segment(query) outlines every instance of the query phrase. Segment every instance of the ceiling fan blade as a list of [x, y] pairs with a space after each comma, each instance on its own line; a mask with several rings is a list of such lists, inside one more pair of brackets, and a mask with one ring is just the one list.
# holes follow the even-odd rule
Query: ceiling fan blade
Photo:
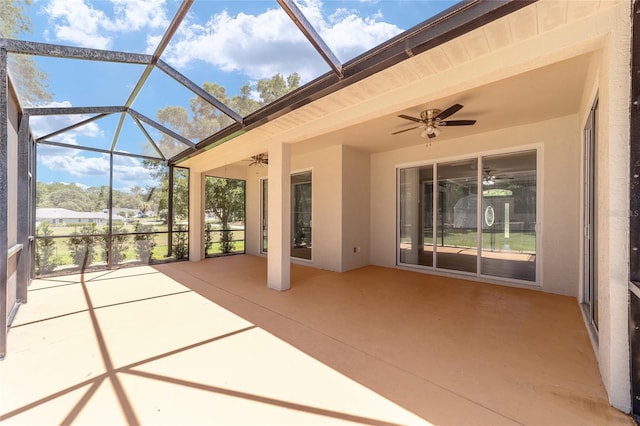
[[422, 122], [422, 120], [418, 118], [413, 117], [405, 115], [398, 115], [398, 117], [412, 121], [417, 122]]
[[444, 120], [446, 118], [452, 115], [464, 107], [460, 104], [456, 104], [452, 106], [439, 113], [434, 119]]
[[394, 135], [405, 132], [418, 128], [422, 126], [415, 126], [410, 128], [409, 128], [398, 131], [392, 133], [392, 135]]
[[459, 126], [474, 125], [476, 122], [476, 120], [451, 120], [447, 121], [440, 121], [438, 124], [441, 126]]

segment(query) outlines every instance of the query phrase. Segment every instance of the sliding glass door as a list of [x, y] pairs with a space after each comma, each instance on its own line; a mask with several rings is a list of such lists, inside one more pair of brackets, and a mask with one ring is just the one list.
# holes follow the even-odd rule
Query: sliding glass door
[[536, 282], [536, 254], [537, 154], [535, 150], [521, 152], [472, 158], [453, 162], [439, 163], [398, 170], [398, 263], [414, 265], [433, 269], [532, 282]]

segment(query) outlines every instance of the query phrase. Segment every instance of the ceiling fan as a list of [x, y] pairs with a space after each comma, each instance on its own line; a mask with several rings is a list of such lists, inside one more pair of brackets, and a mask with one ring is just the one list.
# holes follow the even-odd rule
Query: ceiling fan
[[419, 125], [391, 133], [394, 135], [422, 127], [424, 129], [420, 136], [427, 138], [433, 138], [439, 135], [440, 131], [438, 127], [443, 126], [464, 126], [476, 124], [476, 120], [444, 120], [464, 107], [460, 104], [456, 104], [444, 110], [434, 109], [428, 109], [420, 113], [420, 118], [417, 118], [405, 115], [398, 115], [398, 117], [415, 122], [420, 123]]
[[513, 179], [513, 177], [506, 175], [496, 175], [494, 170], [485, 168], [482, 178], [482, 184], [485, 186], [491, 186], [505, 181], [509, 181]]
[[250, 159], [249, 166], [258, 166], [262, 167], [263, 166], [268, 165], [268, 154], [264, 153], [263, 153], [252, 156]]

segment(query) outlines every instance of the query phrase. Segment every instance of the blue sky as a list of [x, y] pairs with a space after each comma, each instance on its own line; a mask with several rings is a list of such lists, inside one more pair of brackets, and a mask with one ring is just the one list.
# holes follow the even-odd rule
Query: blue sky
[[[163, 60], [200, 86], [205, 82], [215, 82], [224, 86], [230, 97], [236, 94], [241, 86], [278, 73], [286, 75], [296, 72], [301, 76], [303, 84], [327, 72], [329, 68], [274, 0], [232, 1], [196, 0], [162, 56]], [[149, 54], [153, 52], [181, 3], [174, 0], [36, 0], [27, 8], [33, 31], [20, 37], [26, 40], [83, 47]], [[458, 2], [453, 0], [429, 0], [415, 1], [393, 0], [296, 0], [297, 5], [339, 59], [345, 62]], [[55, 106], [123, 106], [143, 71], [142, 66], [49, 58], [35, 58], [49, 77]], [[42, 149], [39, 161], [38, 180], [43, 181], [79, 182], [85, 185], [102, 185], [108, 162], [96, 160], [96, 155], [74, 150], [63, 151]], [[155, 120], [156, 111], [168, 105], [187, 107], [192, 94], [157, 70], [146, 83], [133, 104], [134, 109]], [[56, 138], [62, 142], [79, 145], [110, 147], [117, 120], [101, 120]], [[47, 117], [33, 122], [32, 128], [37, 137], [87, 117]], [[130, 152], [147, 143], [142, 134], [130, 125], [131, 132], [123, 135], [128, 140], [120, 149]], [[126, 189], [141, 182], [131, 182], [128, 173], [119, 173], [119, 178], [114, 180], [115, 188]], [[124, 165], [135, 171], [137, 164]]]

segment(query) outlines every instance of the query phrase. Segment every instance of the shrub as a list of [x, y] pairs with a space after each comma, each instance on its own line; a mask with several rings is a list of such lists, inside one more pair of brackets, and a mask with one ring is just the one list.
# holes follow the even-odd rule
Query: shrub
[[[112, 224], [111, 251], [112, 260], [111, 264], [116, 265], [123, 262], [126, 258], [126, 252], [129, 248], [126, 244], [128, 235], [124, 234], [125, 229], [124, 224]], [[103, 248], [103, 251], [101, 256], [103, 261], [109, 263], [109, 236], [105, 235], [101, 240]], [[105, 226], [104, 233], [108, 235], [108, 227]]]
[[211, 223], [207, 222], [205, 226], [205, 230], [204, 241], [205, 245], [204, 248], [205, 252], [205, 256], [208, 254], [211, 249], [213, 243], [212, 236], [213, 227]]
[[74, 264], [80, 266], [83, 270], [93, 262], [95, 253], [95, 247], [97, 242], [95, 237], [96, 231], [96, 226], [93, 222], [82, 227], [80, 233], [74, 231], [67, 242], [70, 252], [70, 254]]
[[58, 257], [55, 254], [55, 242], [53, 238], [40, 238], [41, 237], [48, 237], [53, 235], [53, 231], [51, 231], [47, 222], [43, 222], [38, 226], [36, 234], [40, 237], [36, 240], [36, 250], [35, 261], [38, 275], [41, 275], [53, 272], [60, 262]]
[[172, 248], [173, 254], [176, 259], [184, 259], [188, 257], [188, 234], [184, 225], [178, 225], [174, 234], [174, 243]]
[[151, 263], [153, 251], [156, 245], [154, 234], [145, 234], [143, 233], [153, 231], [152, 225], [145, 225], [138, 221], [135, 226], [135, 232], [140, 234], [134, 235], [134, 242], [136, 251], [140, 260], [145, 263]]

